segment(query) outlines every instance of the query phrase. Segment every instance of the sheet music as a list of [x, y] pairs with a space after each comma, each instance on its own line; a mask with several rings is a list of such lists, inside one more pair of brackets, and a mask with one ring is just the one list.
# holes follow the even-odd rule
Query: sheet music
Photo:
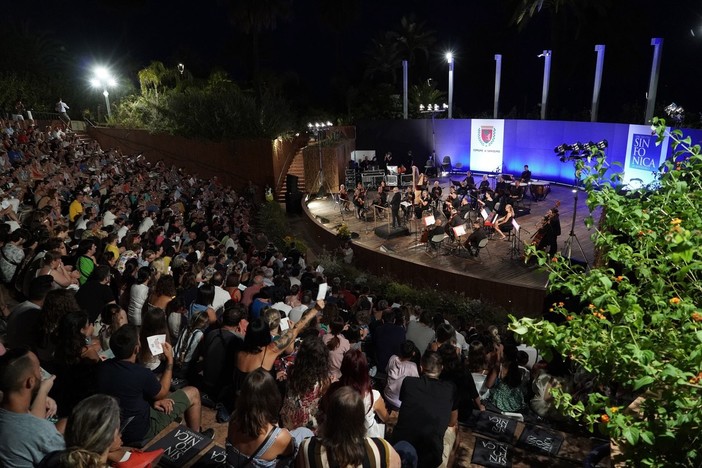
[[435, 218], [433, 215], [429, 215], [423, 218], [425, 226], [434, 225], [435, 223]]
[[520, 229], [520, 225], [517, 223], [516, 219], [513, 218], [511, 222], [512, 222], [512, 225], [515, 230], [515, 231], [518, 235]]

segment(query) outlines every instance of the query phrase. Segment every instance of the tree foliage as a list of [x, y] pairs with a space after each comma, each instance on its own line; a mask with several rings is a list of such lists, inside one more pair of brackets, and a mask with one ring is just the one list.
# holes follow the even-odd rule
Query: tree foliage
[[[554, 349], [578, 363], [594, 376], [594, 385], [587, 400], [577, 401], [571, 394], [555, 392], [560, 409], [609, 435], [621, 448], [631, 466], [700, 466], [702, 459], [699, 453], [702, 417], [702, 323], [700, 274], [702, 269], [702, 217], [698, 208], [702, 202], [702, 158], [699, 145], [694, 145], [677, 130], [669, 133], [663, 120], [654, 119], [654, 129], [661, 141], [668, 134], [676, 151], [675, 158], [662, 166], [653, 185], [633, 191], [623, 191], [617, 188], [622, 174], [611, 174], [605, 156], [598, 152], [586, 160], [577, 161], [576, 169], [583, 179], [588, 195], [587, 204], [592, 213], [597, 207], [606, 207], [592, 238], [602, 258], [599, 264], [586, 273], [571, 266], [560, 256], [550, 260], [542, 253], [532, 252], [550, 272], [550, 289], [573, 299], [553, 304], [552, 311], [562, 319], [560, 324], [543, 320], [513, 319], [511, 329], [530, 343], [544, 350]], [[592, 227], [593, 218], [586, 221]]]
[[[294, 117], [289, 105], [276, 87], [263, 87], [258, 98], [253, 91], [243, 89], [229, 79], [225, 72], [215, 71], [205, 83], [190, 82], [186, 87], [169, 69], [164, 72], [162, 64], [155, 62], [139, 73], [142, 95], [125, 98], [120, 102], [114, 115], [114, 123], [127, 127], [148, 129], [153, 132], [163, 132], [187, 137], [219, 141], [238, 138], [275, 138], [291, 129]], [[170, 82], [174, 87], [166, 86]]]

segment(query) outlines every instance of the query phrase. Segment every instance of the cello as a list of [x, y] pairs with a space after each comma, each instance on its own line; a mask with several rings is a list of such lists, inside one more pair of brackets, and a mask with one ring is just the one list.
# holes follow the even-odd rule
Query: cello
[[556, 200], [555, 204], [537, 225], [537, 229], [535, 233], [532, 237], [531, 245], [537, 246], [540, 244], [547, 232], [552, 215], [552, 209], [560, 207], [560, 201]]

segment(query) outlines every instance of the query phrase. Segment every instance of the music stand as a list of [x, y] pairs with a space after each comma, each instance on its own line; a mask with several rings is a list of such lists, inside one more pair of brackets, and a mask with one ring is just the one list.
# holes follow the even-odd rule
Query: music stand
[[[435, 217], [433, 215], [429, 215], [422, 218], [422, 223], [424, 227], [428, 228], [431, 226], [435, 225], [436, 221]], [[431, 243], [430, 240], [431, 240], [427, 235], [427, 242], [425, 248], [426, 252], [429, 253]], [[418, 232], [418, 228], [417, 226], [417, 230]]]
[[520, 258], [520, 233], [521, 227], [516, 219], [512, 218], [511, 222], [514, 230], [514, 235], [512, 236], [512, 240], [510, 248], [510, 259]]

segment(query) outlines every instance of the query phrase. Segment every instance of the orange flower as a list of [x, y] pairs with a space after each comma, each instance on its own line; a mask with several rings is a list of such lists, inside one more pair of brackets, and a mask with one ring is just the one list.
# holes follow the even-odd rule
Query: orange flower
[[607, 424], [610, 420], [609, 416], [606, 414], [602, 414], [600, 418], [603, 423]]
[[623, 276], [618, 276], [614, 279], [618, 282], [621, 282], [623, 280]]
[[680, 303], [681, 301], [678, 297], [674, 297], [669, 300], [669, 301], [671, 305], [676, 305]]
[[557, 257], [553, 257], [551, 261], [553, 262], [551, 263], [556, 263], [558, 262], [558, 258]]
[[679, 218], [673, 218], [675, 219], [671, 220], [671, 224], [676, 225], [678, 225], [682, 223], [682, 220]]
[[644, 234], [644, 232], [643, 231], [639, 231], [638, 234], [638, 236], [643, 236]]
[[593, 304], [589, 304], [588, 307], [590, 309], [595, 309], [596, 306]]
[[574, 317], [571, 315], [569, 315], [565, 318], [569, 321], [573, 320]]
[[560, 307], [564, 307], [565, 303], [564, 305], [564, 302], [559, 302], [558, 305]]
[[691, 316], [692, 320], [696, 322], [702, 322], [702, 314], [701, 314], [698, 312], [693, 312]]

